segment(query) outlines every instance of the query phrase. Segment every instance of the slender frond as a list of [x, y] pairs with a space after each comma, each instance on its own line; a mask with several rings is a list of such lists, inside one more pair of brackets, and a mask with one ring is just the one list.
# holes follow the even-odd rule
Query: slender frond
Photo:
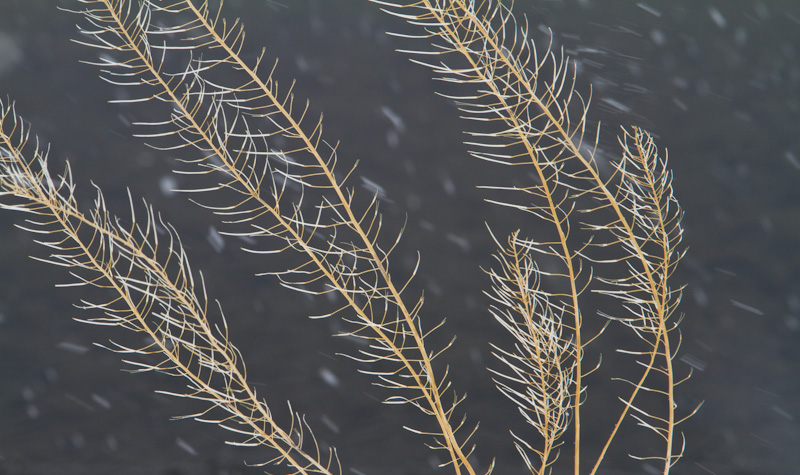
[[[292, 248], [302, 260], [295, 267], [267, 271], [289, 288], [314, 294], [336, 292], [346, 303], [327, 315], [339, 313], [354, 326], [344, 334], [368, 340], [369, 345], [352, 358], [372, 364], [377, 383], [392, 390], [387, 402], [411, 404], [436, 419], [437, 430], [414, 430], [435, 437], [431, 447], [445, 450], [456, 473], [475, 473], [467, 459], [471, 449], [467, 447], [470, 435], [458, 440], [454, 432], [463, 424], [451, 424], [454, 408], [464, 397], [451, 395], [450, 382], [434, 374], [433, 359], [443, 351], [427, 349], [420, 314], [423, 300], [402, 294], [413, 276], [397, 281], [391, 279], [389, 257], [400, 236], [386, 240], [376, 195], [364, 202], [346, 182], [353, 170], [339, 171], [336, 147], [327, 145], [322, 136], [322, 121], [308, 115], [308, 104], [297, 101], [290, 86], [283, 91], [272, 77], [272, 69], [264, 68], [264, 51], [250, 64], [240, 56], [245, 32], [239, 22], [227, 22], [207, 1], [143, 1], [81, 0], [89, 6], [83, 13], [90, 25], [82, 30], [91, 45], [111, 52], [101, 60], [105, 79], [141, 92], [128, 102], [154, 101], [168, 103], [173, 111], [169, 120], [138, 124], [151, 145], [168, 150], [187, 149], [196, 153], [182, 173], [210, 175], [218, 184], [194, 189], [197, 193], [224, 190], [235, 199], [222, 205], [219, 198], [199, 201], [225, 219], [227, 233], [248, 237], [254, 244], [248, 250], [257, 253], [278, 253]], [[186, 66], [175, 70], [168, 58], [184, 56]]]
[[[669, 179], [648, 135], [638, 129], [622, 134], [623, 158], [611, 173], [604, 173], [597, 160], [599, 130], [587, 131], [587, 117], [590, 100], [575, 90], [574, 67], [569, 59], [549, 48], [540, 53], [530, 39], [527, 21], [518, 22], [510, 7], [497, 0], [419, 0], [411, 3], [373, 0], [394, 14], [423, 29], [425, 33], [397, 36], [427, 40], [422, 49], [409, 51], [416, 61], [431, 68], [439, 80], [460, 85], [464, 93], [445, 96], [456, 102], [466, 119], [478, 123], [468, 142], [475, 157], [514, 168], [518, 177], [528, 170], [533, 182], [525, 186], [486, 186], [509, 197], [491, 201], [532, 214], [552, 224], [558, 238], [552, 242], [531, 243], [533, 251], [557, 257], [564, 265], [564, 271], [553, 275], [564, 278], [572, 288], [556, 306], [572, 316], [573, 343], [580, 356], [588, 340], [581, 334], [582, 323], [579, 275], [584, 259], [599, 263], [587, 247], [615, 248], [619, 255], [611, 261], [624, 263], [629, 269], [628, 277], [599, 279], [600, 293], [620, 298], [628, 315], [620, 318], [617, 311], [606, 311], [602, 315], [622, 320], [650, 345], [640, 382], [635, 385], [592, 472], [596, 472], [607, 449], [638, 393], [653, 372], [666, 378], [665, 405], [668, 416], [655, 424], [643, 424], [665, 436], [664, 474], [679, 455], [673, 452], [675, 401], [673, 391], [676, 379], [671, 365], [675, 350], [669, 334], [676, 323], [669, 320], [680, 298], [680, 290], [671, 290], [666, 282], [680, 257], [680, 212], [669, 187]], [[581, 399], [584, 370], [579, 360], [574, 372], [574, 474], [580, 473]], [[601, 224], [584, 224], [591, 236], [580, 243], [570, 236], [576, 210], [593, 215]], [[545, 312], [542, 319], [552, 318]]]
[[291, 474], [323, 474], [342, 473], [335, 450], [324, 454], [300, 415], [288, 408], [292, 424], [286, 429], [278, 425], [267, 404], [247, 381], [247, 372], [240, 353], [230, 341], [226, 320], [220, 307], [216, 318], [211, 317], [202, 278], [198, 283], [176, 231], [148, 206], [137, 216], [131, 199], [130, 226], [109, 213], [99, 188], [93, 207], [86, 214], [80, 211], [69, 165], [60, 176], [53, 177], [48, 169], [47, 154], [16, 113], [13, 104], [0, 104], [0, 207], [34, 215], [21, 227], [40, 236], [37, 241], [49, 249], [50, 257], [40, 260], [69, 269], [76, 285], [87, 285], [107, 290], [112, 295], [104, 302], [83, 301], [79, 307], [92, 312], [83, 322], [119, 327], [148, 336], [143, 346], [128, 346], [111, 341], [105, 348], [124, 355], [134, 372], [152, 371], [184, 378], [186, 390], [167, 394], [205, 402], [206, 410], [185, 417], [218, 425], [234, 434], [229, 443], [236, 445], [269, 447], [277, 451], [274, 458], [255, 465], [284, 465]]
[[[500, 391], [517, 405], [523, 418], [538, 431], [544, 442], [541, 449], [535, 448], [522, 437], [516, 436], [516, 445], [531, 472], [542, 474], [550, 472], [549, 468], [556, 460], [558, 447], [563, 444], [562, 436], [569, 427], [575, 367], [579, 362], [572, 339], [565, 339], [562, 318], [564, 309], [550, 302], [551, 295], [540, 287], [542, 275], [533, 258], [526, 241], [519, 238], [519, 230], [509, 237], [506, 247], [497, 243], [502, 252], [495, 256], [499, 264], [499, 270], [492, 269], [489, 274], [493, 284], [490, 296], [494, 303], [490, 310], [496, 319], [516, 340], [515, 348], [510, 351], [494, 345], [495, 355], [506, 367], [506, 371], [493, 371], [498, 377], [496, 382]], [[525, 450], [535, 452], [539, 458], [538, 468], [531, 462]]]

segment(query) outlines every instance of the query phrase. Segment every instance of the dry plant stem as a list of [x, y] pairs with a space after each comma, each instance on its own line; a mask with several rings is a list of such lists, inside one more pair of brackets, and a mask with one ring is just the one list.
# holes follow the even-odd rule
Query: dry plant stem
[[[259, 401], [246, 379], [244, 363], [235, 361], [236, 351], [227, 339], [221, 343], [214, 334], [206, 317], [206, 309], [197, 307], [198, 301], [186, 285], [175, 281], [163, 264], [145, 252], [146, 243], [134, 241], [134, 231], [122, 235], [113, 228], [113, 219], [107, 217], [100, 223], [89, 219], [77, 210], [72, 197], [73, 186], [67, 170], [58, 187], [46, 189], [41, 184], [50, 182], [45, 159], [36, 152], [34, 159], [27, 160], [22, 156], [28, 137], [11, 106], [3, 107], [0, 102], [0, 151], [6, 152], [0, 158], [0, 164], [4, 170], [15, 170], [0, 175], [0, 182], [3, 186], [0, 195], [11, 195], [27, 200], [30, 204], [15, 209], [52, 217], [56, 231], [37, 231], [25, 228], [33, 232], [63, 232], [66, 238], [57, 245], [48, 245], [61, 250], [60, 244], [67, 240], [72, 241], [76, 247], [69, 249], [88, 260], [81, 263], [81, 267], [97, 272], [107, 285], [99, 284], [97, 279], [82, 282], [101, 287], [110, 287], [119, 297], [112, 302], [121, 300], [135, 320], [134, 326], [149, 336], [157, 347], [157, 353], [166, 356], [181, 375], [207, 394], [212, 405], [221, 406], [240, 422], [250, 426], [266, 444], [281, 453], [279, 459], [296, 468], [299, 474], [317, 473], [332, 475], [328, 468], [293, 441], [291, 435], [277, 425], [263, 402]], [[118, 259], [113, 252], [97, 254], [90, 246], [99, 235], [107, 239], [130, 256], [131, 263], [157, 277], [158, 285], [167, 289], [178, 308], [186, 309], [200, 331], [193, 330], [209, 343], [212, 354], [224, 356], [221, 369], [240, 389], [225, 388], [225, 393], [210, 385], [210, 375], [208, 380], [201, 378], [199, 371], [189, 367], [179, 357], [180, 345], [175, 345], [176, 340], [190, 346], [186, 349], [191, 352], [193, 343], [167, 338], [162, 332], [162, 321], [151, 324], [149, 314], [142, 311], [141, 301], [135, 301], [131, 292], [132, 284], [114, 270]], [[92, 240], [88, 243], [78, 234], [82, 225], [92, 230]], [[138, 353], [151, 350], [124, 349], [120, 347], [118, 351]], [[38, 162], [43, 168], [38, 172], [31, 171], [31, 165]], [[102, 199], [98, 198], [97, 213], [103, 214]], [[68, 189], [68, 197], [60, 196], [59, 189]], [[244, 391], [246, 398], [242, 399], [233, 392]], [[90, 305], [86, 308], [107, 308], [107, 305]], [[258, 424], [259, 420], [267, 422], [269, 430]], [[13, 123], [9, 131], [6, 127], [9, 117]], [[58, 265], [70, 265], [54, 260], [48, 262]], [[154, 226], [152, 211], [149, 211], [150, 223]], [[129, 362], [145, 369], [150, 366]], [[19, 144], [13, 141], [15, 135], [20, 137]], [[178, 244], [179, 259], [184, 257]], [[106, 324], [114, 325], [114, 316]], [[191, 279], [186, 275], [182, 275], [182, 279]], [[144, 308], [150, 310], [151, 304]]]
[[[414, 370], [403, 354], [401, 349], [397, 348], [390, 337], [377, 327], [373, 327], [378, 333], [380, 338], [388, 343], [414, 377], [416, 385], [422, 391], [444, 434], [456, 473], [461, 473], [460, 467], [462, 463], [471, 475], [475, 474], [453, 432], [439, 395], [438, 386], [431, 363], [424, 350], [425, 346], [423, 340], [400, 293], [392, 281], [383, 260], [378, 254], [372, 242], [363, 230], [338, 182], [330, 171], [318, 150], [318, 143], [312, 142], [311, 138], [256, 73], [236, 54], [222, 37], [217, 34], [214, 26], [208, 22], [207, 17], [198, 10], [191, 0], [186, 0], [186, 4], [196, 16], [198, 20], [214, 39], [216, 43], [224, 49], [228, 57], [235, 61], [238, 67], [247, 74], [269, 100], [289, 122], [291, 127], [323, 170], [327, 179], [346, 213], [349, 222], [361, 239], [363, 244], [370, 254], [391, 293], [393, 301], [397, 304], [412, 334], [416, 346], [423, 355], [427, 380], [423, 382], [420, 375]], [[337, 280], [317, 258], [313, 253], [308, 252], [334, 285], [339, 286]], [[350, 307], [361, 312], [360, 308], [352, 298], [351, 294], [343, 289], [340, 293], [348, 300]], [[368, 320], [368, 316], [362, 312], [361, 318]], [[232, 174], [239, 171], [231, 167]], [[270, 210], [277, 218], [280, 214]]]
[[[662, 204], [668, 204], [669, 190], [664, 187], [663, 178], [652, 173], [659, 166], [650, 135], [637, 128], [633, 128], [631, 133], [624, 131], [624, 139], [619, 139], [625, 155], [641, 165], [644, 175], [638, 184], [650, 189], [648, 196], [652, 197], [653, 213], [657, 216], [656, 243], [663, 253], [657, 261], [660, 269], [652, 269], [649, 261], [645, 256], [643, 245], [639, 245], [633, 232], [633, 227], [625, 220], [618, 200], [609, 200], [613, 205], [621, 223], [625, 226], [625, 235], [629, 237], [630, 245], [635, 249], [650, 287], [649, 292], [650, 303], [656, 308], [655, 315], [642, 325], [655, 324], [655, 328], [642, 329], [653, 334], [656, 340], [650, 342], [652, 348], [649, 352], [650, 361], [645, 366], [645, 370], [627, 400], [625, 400], [623, 409], [591, 473], [596, 473], [602, 460], [622, 422], [633, 405], [633, 401], [640, 390], [646, 388], [645, 381], [653, 369], [665, 376], [667, 385], [667, 391], [655, 390], [665, 395], [668, 403], [666, 419], [658, 418], [665, 426], [664, 428], [650, 427], [665, 440], [666, 448], [663, 471], [667, 475], [682, 452], [673, 456], [674, 430], [681, 421], [676, 420], [674, 388], [683, 381], [676, 381], [672, 363], [674, 356], [667, 325], [667, 321], [673, 312], [678, 300], [673, 298], [673, 293], [667, 285], [667, 279], [671, 274], [680, 255], [673, 260], [674, 245], [671, 241], [671, 230], [667, 228], [671, 213]], [[656, 361], [659, 357], [663, 358], [664, 368], [656, 368]], [[626, 142], [626, 138], [632, 138], [635, 147], [632, 151]], [[657, 279], [655, 275], [661, 275], [662, 279]], [[650, 235], [647, 240], [653, 240]]]
[[[532, 163], [541, 182], [547, 202], [547, 210], [558, 234], [562, 259], [566, 266], [566, 275], [569, 281], [573, 320], [574, 343], [579, 361], [583, 353], [582, 322], [579, 303], [580, 291], [577, 286], [577, 271], [574, 260], [577, 255], [569, 246], [567, 241], [568, 231], [565, 227], [567, 216], [560, 216], [560, 208], [554, 200], [554, 194], [547, 175], [538, 160], [539, 154], [535, 147], [524, 134], [520, 134], [520, 140], [531, 159]], [[444, 35], [454, 44], [478, 75], [482, 67], [475, 59], [471, 50], [462, 40], [462, 34], [451, 26], [440, 7], [436, 7], [429, 0], [423, 0], [422, 5], [437, 19], [444, 31]], [[453, 1], [454, 7], [464, 13], [453, 13], [469, 22], [482, 34], [484, 39], [512, 70], [516, 67], [502, 51], [502, 45], [495, 43], [495, 36], [487, 31], [483, 21], [475, 17], [470, 9], [463, 2]], [[582, 381], [582, 364], [577, 364], [575, 370], [574, 409], [574, 466], [575, 474], [579, 474], [580, 434], [581, 430], [580, 401], [583, 390]], [[491, 88], [492, 92], [506, 111], [512, 110], [492, 77], [482, 77], [484, 84]], [[508, 114], [507, 118], [513, 128], [520, 131], [524, 130], [523, 124], [515, 114]], [[527, 84], [527, 80], [521, 76], [517, 78], [523, 83]], [[556, 122], [550, 114], [549, 120]], [[566, 131], [561, 130], [567, 137]], [[545, 107], [545, 113], [549, 112]]]
[[[657, 186], [661, 180], [652, 173], [656, 165], [642, 167], [646, 172], [645, 183], [649, 187], [657, 208], [659, 230], [658, 235], [661, 239], [659, 246], [663, 252], [660, 272], [652, 272], [645, 257], [641, 246], [636, 246], [648, 280], [652, 285], [650, 291], [657, 309], [656, 321], [658, 325], [650, 361], [646, 366], [646, 370], [625, 403], [624, 408], [591, 473], [595, 474], [615, 434], [626, 415], [640, 389], [644, 387], [644, 383], [650, 372], [655, 367], [657, 355], [663, 356], [665, 368], [659, 371], [667, 377], [667, 392], [668, 410], [666, 435], [659, 432], [665, 440], [667, 449], [663, 473], [666, 475], [674, 464], [672, 452], [674, 429], [678, 422], [675, 417], [675, 398], [674, 391], [676, 384], [672, 363], [674, 357], [667, 326], [667, 320], [671, 313], [670, 305], [671, 293], [666, 284], [667, 277], [671, 275], [674, 264], [671, 251], [673, 247], [669, 240], [670, 232], [666, 227], [666, 218], [670, 213], [661, 207], [664, 190]], [[635, 151], [632, 153], [626, 144], [620, 141], [624, 151], [636, 160], [646, 164], [657, 159], [650, 150], [645, 150], [649, 136], [638, 128], [633, 128]], [[621, 222], [626, 226], [626, 230], [631, 237], [631, 241], [636, 242], [631, 227], [623, 219], [623, 215], [616, 200], [608, 200], [616, 205], [615, 210]], [[656, 285], [655, 273], [665, 276], [660, 281], [661, 285]], [[663, 353], [658, 349], [663, 345]], [[607, 194], [607, 188], [603, 187]]]
[[[524, 265], [520, 257], [520, 253], [514, 242], [518, 233], [515, 233], [509, 240], [513, 259], [512, 270], [516, 280], [516, 284], [521, 296], [528, 334], [534, 334], [534, 325], [533, 320], [537, 315], [534, 303], [529, 299], [528, 286], [522, 270]], [[544, 446], [541, 457], [540, 475], [544, 475], [547, 468], [551, 452], [559, 436], [548, 432], [554, 425], [549, 419], [554, 415], [549, 412], [551, 395], [550, 391], [542, 391], [545, 401], [543, 406], [546, 410], [546, 419], [543, 425], [547, 432], [544, 435]], [[545, 389], [549, 384], [545, 377], [549, 374], [549, 368], [545, 367], [545, 362], [549, 362], [548, 355], [542, 354], [541, 348], [537, 344], [533, 358], [539, 366], [539, 385]]]
[[[530, 471], [543, 475], [550, 472], [549, 467], [556, 461], [557, 455], [553, 450], [562, 444], [559, 440], [569, 425], [569, 413], [574, 370], [577, 363], [572, 342], [563, 338], [560, 309], [553, 307], [546, 293], [540, 290], [541, 274], [528, 248], [523, 247], [524, 242], [519, 239], [519, 231], [514, 231], [508, 239], [508, 246], [502, 245], [495, 239], [496, 244], [502, 251], [494, 256], [501, 266], [499, 271], [493, 270], [489, 272], [493, 293], [486, 293], [495, 303], [489, 308], [495, 319], [518, 341], [515, 350], [506, 350], [494, 345], [495, 356], [511, 370], [511, 374], [492, 370], [499, 378], [495, 380], [499, 390], [519, 406], [520, 412], [530, 425], [536, 428], [545, 441], [542, 449], [534, 449], [520, 438], [515, 436], [518, 450]], [[535, 468], [522, 448], [523, 446], [539, 455], [540, 461], [539, 469]], [[522, 390], [515, 389], [512, 384], [522, 385]]]
[[[190, 0], [173, 3], [168, 7], [191, 12], [214, 46], [221, 48], [225, 52], [226, 60], [245, 73], [266, 98], [288, 122], [291, 135], [302, 140], [303, 149], [312, 155], [325, 176], [346, 214], [347, 225], [357, 233], [391, 295], [390, 299], [401, 312], [424, 366], [423, 375], [413, 366], [404, 353], [404, 348], [396, 346], [393, 336], [386, 333], [379, 324], [369, 326], [394, 354], [414, 380], [414, 384], [406, 387], [418, 389], [427, 402], [428, 410], [435, 416], [456, 474], [461, 474], [462, 467], [471, 475], [475, 473], [455, 435], [449, 419], [452, 412], [444, 408], [439, 390], [442, 383], [435, 378], [430, 358], [424, 344], [424, 337], [419, 330], [412, 313], [406, 305], [399, 290], [392, 281], [385, 263], [350, 206], [351, 201], [344, 192], [319, 152], [319, 123], [311, 135], [307, 134], [267, 83], [258, 76], [254, 69], [248, 66], [228, 42], [230, 30], [218, 33], [216, 29], [219, 19], [209, 20], [207, 2], [203, 2], [200, 9]], [[117, 25], [117, 30], [123, 34], [127, 47], [137, 55], [137, 59], [148, 67], [151, 74], [183, 117], [217, 157], [223, 160], [226, 171], [262, 208], [271, 214], [318, 268], [323, 275], [357, 313], [362, 321], [369, 322], [373, 320], [361, 305], [356, 302], [353, 295], [339, 278], [308, 244], [306, 236], [301, 235], [279, 211], [262, 197], [259, 189], [255, 189], [234, 163], [227, 160], [230, 155], [217, 148], [216, 141], [195, 117], [195, 111], [187, 109], [187, 103], [162, 76], [160, 71], [143, 50], [144, 43], [128, 30], [136, 27], [135, 22], [127, 21], [119, 13], [122, 3], [109, 0], [95, 0], [101, 2]], [[234, 35], [234, 42], [240, 39], [238, 35]]]

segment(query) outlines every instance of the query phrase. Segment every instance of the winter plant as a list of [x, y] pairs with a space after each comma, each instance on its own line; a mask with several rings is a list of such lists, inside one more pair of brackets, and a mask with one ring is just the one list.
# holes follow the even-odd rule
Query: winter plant
[[[659, 471], [667, 475], [683, 454], [684, 438], [677, 426], [694, 411], [678, 408], [675, 390], [690, 375], [677, 372], [673, 362], [680, 343], [678, 306], [682, 289], [670, 279], [683, 254], [681, 210], [673, 194], [666, 157], [647, 132], [634, 126], [620, 129], [615, 160], [601, 163], [598, 154], [599, 129], [588, 124], [590, 97], [575, 90], [575, 65], [559, 51], [534, 47], [528, 25], [499, 0], [415, 0], [410, 2], [373, 0], [382, 10], [408, 21], [416, 35], [401, 34], [414, 61], [427, 65], [437, 80], [456, 84], [445, 93], [467, 119], [470, 154], [513, 173], [506, 184], [482, 184], [494, 204], [518, 211], [518, 228], [506, 236], [490, 230], [497, 247], [494, 267], [486, 269], [488, 313], [513, 337], [514, 345], [496, 345], [490, 371], [500, 392], [516, 405], [529, 430], [509, 436], [531, 473], [546, 474], [563, 465], [576, 473], [597, 474], [609, 450], [625, 450], [617, 431], [628, 421], [655, 435], [649, 452], [630, 456], [658, 461]], [[447, 359], [447, 347], [431, 347], [429, 334], [448, 331], [443, 321], [424, 314], [423, 299], [409, 290], [414, 273], [403, 275], [390, 265], [399, 236], [384, 233], [378, 193], [367, 196], [353, 185], [356, 167], [323, 132], [322, 119], [308, 114], [308, 104], [273, 78], [275, 63], [266, 49], [254, 60], [243, 59], [244, 29], [239, 21], [227, 21], [223, 4], [201, 0], [83, 0], [80, 42], [97, 49], [102, 78], [129, 91], [127, 102], [167, 103], [170, 115], [134, 126], [151, 147], [181, 156], [175, 170], [197, 180], [192, 200], [217, 214], [224, 234], [246, 238], [246, 251], [259, 254], [292, 254], [297, 260], [289, 267], [263, 270], [287, 288], [314, 295], [335, 294], [334, 305], [320, 317], [339, 318], [346, 324], [344, 334], [363, 341], [350, 355], [385, 393], [385, 402], [413, 407], [429, 417], [426, 426], [408, 428], [441, 454], [442, 470], [460, 474], [492, 473], [494, 463], [479, 467], [471, 457], [477, 425], [460, 412], [461, 395], [439, 359]], [[106, 300], [81, 302], [87, 323], [124, 328], [145, 335], [142, 346], [107, 343], [138, 371], [154, 371], [184, 379], [185, 390], [173, 395], [203, 402], [205, 410], [190, 416], [230, 431], [229, 444], [269, 447], [274, 457], [257, 463], [271, 471], [301, 474], [343, 472], [338, 452], [319, 443], [302, 415], [293, 412], [288, 425], [273, 418], [269, 386], [257, 392], [227, 328], [237, 321], [207, 296], [201, 275], [192, 265], [176, 229], [149, 206], [131, 197], [130, 214], [120, 218], [109, 213], [99, 188], [91, 206], [80, 202], [69, 166], [56, 175], [48, 168], [47, 147], [35, 138], [8, 99], [0, 105], [0, 208], [29, 214], [24, 225], [50, 253], [43, 261], [67, 268], [75, 284], [104, 289]], [[581, 405], [594, 396], [585, 379], [600, 363], [584, 358], [586, 349], [609, 325], [627, 328], [630, 346], [618, 349], [636, 362], [635, 373], [616, 374], [618, 407], [610, 427], [599, 428]], [[607, 435], [599, 451], [585, 454], [581, 439], [588, 426]], [[593, 310], [585, 301], [593, 292], [614, 305]]]

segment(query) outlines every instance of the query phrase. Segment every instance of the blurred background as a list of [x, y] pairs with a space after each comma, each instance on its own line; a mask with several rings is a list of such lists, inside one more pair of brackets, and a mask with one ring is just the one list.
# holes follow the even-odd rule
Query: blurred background
[[[686, 284], [679, 371], [695, 373], [679, 390], [679, 411], [686, 413], [703, 400], [701, 411], [682, 426], [687, 450], [674, 474], [800, 474], [800, 248], [800, 3], [789, 1], [679, 1], [517, 0], [514, 11], [527, 17], [536, 44], [544, 48], [550, 40], [577, 62], [577, 89], [592, 93], [591, 121], [602, 121], [601, 148], [611, 149], [618, 126], [639, 125], [654, 133], [661, 148], [668, 148], [676, 195], [685, 210], [685, 243], [690, 248], [673, 281]], [[505, 338], [487, 311], [485, 268], [491, 266], [492, 243], [484, 223], [502, 229], [543, 226], [489, 206], [475, 185], [496, 184], [503, 173], [468, 156], [456, 107], [440, 95], [429, 71], [393, 50], [420, 45], [387, 36], [385, 31], [414, 31], [364, 0], [286, 0], [282, 2], [228, 0], [226, 17], [243, 19], [247, 32], [246, 54], [253, 55], [264, 45], [267, 58], [281, 58], [275, 73], [285, 90], [294, 78], [298, 100], [310, 99], [312, 113], [325, 113], [325, 138], [336, 143], [343, 166], [359, 161], [358, 187], [366, 194], [380, 190], [388, 234], [407, 226], [393, 265], [401, 275], [409, 275], [419, 249], [421, 260], [415, 291], [425, 291], [427, 326], [448, 319], [430, 342], [439, 347], [457, 335], [453, 348], [444, 355], [455, 390], [469, 395], [459, 409], [470, 425], [480, 421], [475, 459], [484, 469], [495, 456], [499, 474], [527, 473], [514, 450], [507, 430], [530, 435], [513, 406], [494, 389], [486, 366], [496, 367], [489, 344]], [[154, 204], [179, 230], [196, 269], [203, 271], [211, 297], [221, 301], [231, 326], [232, 340], [244, 353], [252, 381], [282, 417], [288, 401], [306, 417], [321, 442], [337, 446], [345, 473], [449, 473], [434, 467], [443, 460], [401, 426], [426, 427], [411, 408], [380, 405], [387, 394], [355, 371], [359, 366], [338, 354], [351, 351], [353, 342], [329, 337], [343, 328], [339, 320], [310, 321], [307, 316], [326, 312], [332, 303], [292, 294], [267, 277], [253, 277], [267, 265], [240, 250], [236, 239], [219, 237], [216, 218], [172, 191], [185, 181], [169, 171], [171, 157], [146, 147], [132, 135], [136, 120], [162, 120], [157, 107], [107, 104], [129, 93], [99, 81], [96, 68], [79, 62], [96, 58], [96, 52], [73, 42], [81, 16], [56, 8], [81, 9], [77, 1], [3, 0], [0, 4], [0, 95], [11, 99], [44, 143], [50, 143], [53, 170], [69, 158], [86, 207], [94, 197], [90, 181], [102, 186], [111, 209], [124, 216], [128, 211], [126, 189]], [[64, 271], [27, 259], [46, 253], [13, 224], [23, 224], [23, 216], [0, 212], [0, 474], [232, 474], [261, 472], [242, 464], [263, 461], [269, 454], [222, 445], [226, 435], [218, 427], [168, 419], [192, 412], [193, 406], [152, 392], [180, 388], [181, 382], [158, 375], [126, 375], [119, 357], [91, 344], [111, 339], [137, 342], [135, 337], [73, 321], [83, 315], [71, 305], [97, 292], [53, 287], [70, 279]], [[626, 387], [601, 371], [590, 383], [586, 413], [597, 417], [584, 428], [590, 459]], [[626, 427], [602, 473], [651, 473], [656, 465], [627, 458], [627, 450], [643, 453], [652, 440]], [[591, 361], [603, 353], [603, 370], [615, 369], [614, 348], [626, 348], [625, 333], [613, 333], [592, 345]]]

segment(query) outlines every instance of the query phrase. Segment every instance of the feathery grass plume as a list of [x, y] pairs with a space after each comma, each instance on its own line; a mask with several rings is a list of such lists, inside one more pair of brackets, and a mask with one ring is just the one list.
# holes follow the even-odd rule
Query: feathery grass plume
[[[517, 404], [524, 419], [539, 432], [543, 440], [542, 449], [535, 448], [521, 437], [514, 435], [517, 448], [530, 472], [544, 473], [556, 460], [558, 447], [563, 444], [561, 437], [569, 427], [575, 366], [579, 363], [573, 342], [564, 338], [563, 309], [551, 303], [548, 293], [539, 290], [543, 276], [531, 253], [530, 243], [519, 237], [519, 230], [509, 236], [507, 246], [497, 245], [502, 250], [496, 257], [501, 270], [490, 269], [489, 274], [493, 284], [489, 296], [496, 303], [489, 309], [495, 318], [517, 341], [514, 350], [506, 350], [494, 344], [495, 355], [508, 369], [509, 373], [493, 371], [498, 377], [496, 383], [499, 390]], [[526, 451], [531, 451], [539, 455], [539, 463], [534, 465]]]
[[[644, 369], [639, 380], [626, 379], [633, 387], [608, 438], [590, 473], [596, 472], [617, 431], [633, 408], [633, 418], [665, 439], [661, 454], [643, 457], [661, 459], [665, 475], [683, 453], [683, 445], [676, 442], [677, 417], [674, 389], [680, 382], [672, 365], [678, 346], [671, 335], [678, 322], [672, 318], [682, 292], [669, 286], [668, 279], [680, 258], [681, 215], [666, 173], [649, 135], [637, 128], [622, 133], [623, 157], [614, 164], [616, 172], [606, 176], [596, 160], [600, 131], [587, 135], [588, 100], [575, 90], [574, 65], [561, 53], [537, 50], [528, 35], [528, 23], [518, 24], [511, 9], [498, 0], [421, 0], [410, 3], [372, 0], [394, 14], [425, 30], [421, 35], [397, 35], [426, 41], [426, 47], [406, 52], [426, 59], [413, 60], [431, 68], [439, 80], [467, 85], [471, 91], [451, 96], [467, 119], [483, 123], [468, 142], [475, 157], [514, 168], [516, 177], [528, 171], [535, 178], [529, 186], [485, 186], [506, 192], [509, 198], [493, 202], [529, 213], [553, 225], [557, 238], [547, 242], [525, 241], [525, 248], [559, 259], [564, 271], [550, 276], [555, 290], [564, 285], [569, 291], [528, 289], [526, 300], [543, 294], [559, 312], [544, 311], [536, 316], [549, 324], [569, 328], [575, 359], [553, 361], [572, 374], [574, 473], [580, 473], [581, 454], [582, 402], [585, 395], [583, 353], [591, 339], [582, 333], [582, 291], [594, 284], [593, 291], [621, 298], [625, 312], [634, 313], [632, 320], [609, 311], [604, 316], [623, 319], [648, 346], [648, 350], [635, 353]], [[603, 262], [592, 254], [590, 247], [616, 247], [617, 257], [612, 261], [626, 264], [629, 276], [615, 279], [582, 276], [586, 261]], [[636, 406], [637, 395], [645, 390], [662, 395], [665, 415], [653, 415]], [[580, 223], [592, 233], [588, 239], [574, 236], [575, 211], [592, 214], [603, 225]], [[528, 342], [517, 347], [518, 359], [538, 350], [534, 327]], [[518, 397], [525, 389], [512, 391], [502, 384], [500, 388], [524, 409], [537, 401]], [[544, 436], [546, 450], [534, 450], [542, 456], [539, 473], [546, 471], [550, 432]], [[549, 397], [559, 398], [562, 386], [551, 387]], [[526, 383], [538, 395], [537, 381]], [[509, 328], [519, 341], [517, 325]], [[564, 315], [572, 322], [563, 323]]]
[[137, 216], [132, 197], [130, 226], [107, 211], [102, 193], [98, 188], [93, 208], [85, 214], [80, 212], [69, 164], [61, 175], [53, 177], [48, 169], [47, 154], [17, 114], [13, 105], [0, 102], [0, 208], [33, 214], [21, 228], [40, 236], [36, 241], [50, 250], [50, 257], [38, 260], [68, 269], [74, 281], [68, 286], [92, 286], [107, 290], [112, 297], [103, 302], [81, 301], [79, 307], [98, 315], [81, 320], [92, 324], [119, 327], [148, 336], [148, 343], [138, 348], [112, 342], [105, 348], [123, 355], [136, 372], [153, 371], [185, 379], [185, 392], [164, 392], [170, 395], [203, 401], [208, 406], [204, 411], [183, 417], [215, 424], [235, 434], [228, 443], [243, 446], [265, 446], [277, 450], [276, 458], [253, 465], [284, 464], [295, 474], [325, 474], [342, 473], [334, 449], [324, 455], [302, 416], [289, 409], [292, 424], [284, 429], [277, 424], [267, 404], [247, 381], [247, 370], [239, 352], [229, 339], [226, 321], [220, 306], [216, 317], [210, 312], [203, 281], [198, 282], [176, 231], [147, 205]]

